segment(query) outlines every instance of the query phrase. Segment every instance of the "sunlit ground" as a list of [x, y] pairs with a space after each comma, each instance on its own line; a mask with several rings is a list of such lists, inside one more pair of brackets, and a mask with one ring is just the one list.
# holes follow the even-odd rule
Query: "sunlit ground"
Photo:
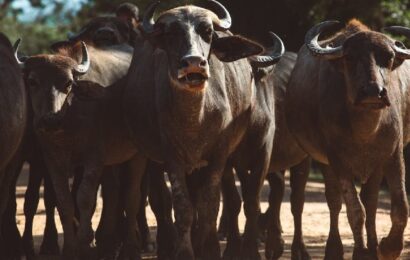
[[[319, 181], [316, 180], [308, 183], [306, 191], [306, 200], [303, 217], [303, 229], [305, 242], [308, 250], [313, 259], [323, 259], [325, 245], [329, 227], [329, 214], [324, 195], [324, 185]], [[284, 256], [280, 259], [290, 259], [290, 247], [293, 237], [293, 220], [290, 209], [289, 196], [289, 184], [287, 179], [286, 192], [281, 212], [282, 227], [284, 232], [283, 236], [286, 242]], [[379, 240], [388, 233], [391, 225], [389, 212], [390, 204], [389, 196], [387, 192], [381, 192], [377, 217], [377, 228]], [[353, 240], [350, 228], [347, 219], [344, 206], [341, 212], [339, 225], [345, 251], [345, 259], [351, 259]], [[20, 178], [17, 189], [18, 201], [17, 217], [18, 221], [18, 227], [22, 233], [25, 221], [23, 211], [24, 194], [26, 187], [27, 173], [25, 171]], [[34, 224], [35, 245], [37, 252], [41, 243], [45, 220], [45, 214], [43, 202], [41, 200]], [[410, 259], [410, 228], [408, 224], [405, 234], [405, 248], [400, 259]], [[266, 184], [263, 190], [261, 207], [264, 211], [268, 205], [267, 200], [269, 188]], [[95, 229], [100, 217], [102, 200], [99, 197], [97, 209], [93, 219], [93, 224]], [[155, 233], [156, 222], [153, 213], [148, 207], [147, 211], [149, 224], [152, 228], [152, 232]], [[60, 245], [62, 242], [62, 229], [56, 212], [58, 228], [60, 235]], [[242, 210], [240, 217], [241, 230], [243, 231], [245, 217]], [[144, 259], [154, 259], [156, 258], [145, 254]], [[260, 252], [264, 256], [264, 245], [261, 245]], [[59, 259], [41, 257], [40, 259]], [[226, 242], [221, 242], [223, 248]]]

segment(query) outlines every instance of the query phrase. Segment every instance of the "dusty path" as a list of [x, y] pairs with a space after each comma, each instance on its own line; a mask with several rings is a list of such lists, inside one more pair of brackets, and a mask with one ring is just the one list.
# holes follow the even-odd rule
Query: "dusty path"
[[[319, 182], [309, 182], [306, 191], [306, 200], [303, 217], [303, 228], [305, 241], [308, 250], [313, 259], [323, 259], [324, 249], [329, 227], [329, 214], [324, 195], [324, 185]], [[281, 259], [290, 259], [290, 244], [293, 238], [293, 220], [290, 209], [289, 196], [290, 190], [287, 182], [286, 192], [281, 212], [282, 225], [284, 232], [283, 236], [286, 242], [285, 253]], [[379, 239], [387, 234], [391, 225], [389, 213], [390, 203], [388, 194], [383, 191], [380, 195], [379, 207], [377, 215], [377, 228]], [[345, 208], [343, 206], [341, 214], [339, 227], [345, 250], [345, 259], [351, 259], [353, 241], [350, 229], [347, 220]], [[26, 168], [18, 182], [17, 193], [18, 201], [17, 216], [18, 226], [22, 234], [25, 221], [23, 211], [24, 193], [26, 188], [27, 176]], [[35, 220], [34, 227], [35, 245], [37, 251], [40, 245], [45, 221], [44, 205], [42, 199]], [[405, 231], [405, 250], [400, 259], [410, 260], [410, 223]], [[267, 206], [268, 185], [265, 185], [262, 197], [263, 201], [261, 206], [264, 211]], [[99, 199], [96, 213], [93, 219], [94, 228], [98, 222], [101, 211], [101, 199]], [[150, 227], [157, 225], [152, 211], [148, 208], [148, 219]], [[62, 229], [56, 213], [58, 226], [58, 230], [60, 234], [60, 245], [62, 241]], [[241, 229], [243, 229], [245, 218], [242, 211], [240, 217]], [[144, 259], [156, 259], [153, 257], [149, 256], [145, 256]], [[57, 258], [50, 258], [40, 257], [37, 259], [59, 259]], [[261, 255], [264, 255], [263, 247], [260, 248]]]

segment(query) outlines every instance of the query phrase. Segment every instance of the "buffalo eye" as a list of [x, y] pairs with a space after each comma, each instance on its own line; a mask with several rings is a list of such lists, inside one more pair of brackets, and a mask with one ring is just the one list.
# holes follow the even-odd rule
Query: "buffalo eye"
[[394, 55], [392, 52], [383, 51], [376, 54], [376, 60], [378, 64], [382, 67], [389, 68], [392, 66]]
[[211, 26], [207, 23], [200, 23], [197, 28], [197, 31], [205, 41], [210, 42], [213, 32], [213, 30]]
[[39, 85], [38, 81], [35, 79], [30, 77], [30, 78], [27, 79], [27, 85], [30, 87], [35, 88], [33, 87], [38, 87]]

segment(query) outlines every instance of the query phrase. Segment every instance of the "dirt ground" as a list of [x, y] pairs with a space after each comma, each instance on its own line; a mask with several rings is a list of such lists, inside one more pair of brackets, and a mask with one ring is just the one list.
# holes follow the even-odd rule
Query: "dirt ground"
[[[324, 195], [324, 187], [323, 183], [315, 181], [310, 181], [307, 186], [306, 193], [306, 202], [304, 207], [303, 222], [304, 239], [308, 250], [313, 259], [323, 259], [325, 245], [329, 227], [329, 213]], [[293, 236], [293, 220], [290, 209], [289, 196], [290, 191], [288, 180], [286, 182], [286, 192], [281, 211], [281, 216], [283, 231], [283, 236], [286, 242], [284, 256], [280, 259], [290, 259], [290, 247]], [[376, 223], [379, 239], [387, 235], [391, 225], [390, 216], [390, 202], [388, 193], [381, 191]], [[17, 192], [17, 220], [19, 229], [21, 233], [23, 232], [25, 220], [23, 211], [24, 193], [26, 189], [27, 179], [27, 167], [25, 167], [25, 171], [22, 173], [18, 183]], [[352, 234], [347, 219], [345, 207], [343, 207], [341, 213], [339, 226], [345, 250], [345, 259], [351, 259], [353, 241]], [[45, 220], [45, 214], [43, 201], [41, 199], [35, 220], [33, 233], [35, 237], [35, 244], [37, 252], [41, 243]], [[410, 223], [405, 232], [405, 248], [400, 258], [410, 260]], [[261, 206], [264, 211], [268, 205], [267, 201], [269, 189], [266, 183], [263, 190]], [[93, 218], [93, 224], [95, 229], [100, 217], [102, 201], [98, 198], [98, 204], [96, 212]], [[148, 207], [147, 211], [149, 224], [152, 228], [152, 232], [155, 232], [156, 221], [152, 212]], [[60, 236], [59, 240], [62, 245], [62, 229], [56, 212], [56, 217]], [[243, 231], [245, 217], [242, 210], [240, 217], [241, 230]], [[59, 258], [45, 257], [39, 257], [40, 260], [53, 260]], [[146, 255], [143, 259], [155, 259], [155, 257]], [[263, 244], [260, 249], [261, 256], [264, 256]], [[221, 246], [224, 247], [224, 242], [221, 242]]]

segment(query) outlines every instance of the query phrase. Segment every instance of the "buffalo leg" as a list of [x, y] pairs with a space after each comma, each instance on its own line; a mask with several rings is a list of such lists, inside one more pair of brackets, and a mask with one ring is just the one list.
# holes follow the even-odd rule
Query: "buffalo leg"
[[241, 239], [239, 229], [238, 220], [238, 216], [240, 212], [241, 208], [241, 200], [240, 196], [236, 187], [233, 169], [231, 166], [226, 166], [221, 182], [222, 186], [223, 206], [223, 213], [221, 218], [221, 222], [224, 221], [225, 228], [227, 236], [227, 244], [223, 256], [224, 259], [237, 259], [240, 254]]
[[347, 215], [350, 226], [353, 234], [354, 244], [353, 256], [353, 260], [365, 259], [369, 256], [368, 251], [365, 245], [364, 238], [364, 226], [366, 215], [364, 207], [360, 199], [353, 181], [352, 175], [356, 174], [352, 173], [352, 169], [347, 166], [347, 163], [344, 163], [337, 155], [337, 153], [329, 153], [329, 161], [333, 172], [335, 173], [339, 180], [339, 183], [346, 206]]
[[150, 185], [149, 194], [149, 199], [150, 205], [155, 215], [157, 222], [157, 256], [159, 260], [171, 259], [171, 257], [175, 251], [175, 247], [176, 231], [173, 223], [172, 214], [172, 206], [171, 195], [166, 183], [163, 168], [158, 164], [150, 161], [146, 174], [149, 174]]
[[[260, 192], [268, 170], [270, 158], [271, 145], [264, 144], [263, 148], [266, 149], [256, 154], [255, 158], [259, 158], [253, 164], [250, 174], [247, 174], [247, 178], [243, 183], [243, 190], [244, 210], [246, 218], [245, 230], [243, 236], [241, 252], [241, 259], [247, 260], [249, 259], [254, 260], [261, 259], [258, 250], [258, 219], [260, 212]], [[267, 247], [274, 239], [274, 237], [269, 237], [269, 233], [266, 244]], [[273, 219], [271, 219], [269, 225], [273, 225]], [[271, 251], [268, 247], [266, 252]], [[243, 177], [244, 173], [241, 174]]]
[[141, 194], [141, 200], [139, 204], [139, 208], [137, 218], [138, 225], [141, 237], [141, 241], [142, 249], [143, 252], [150, 253], [154, 252], [155, 248], [155, 244], [152, 240], [150, 232], [147, 221], [146, 214], [147, 198], [148, 198], [150, 175], [148, 174], [144, 174], [144, 176], [142, 180], [140, 192]]
[[120, 187], [119, 180], [119, 176], [116, 170], [119, 168], [115, 166], [109, 167], [104, 167], [103, 174], [101, 178], [102, 198], [103, 202], [102, 209], [101, 218], [95, 235], [96, 239], [97, 248], [99, 252], [99, 258], [106, 258], [110, 259], [114, 255], [120, 239], [117, 231], [119, 204], [118, 206], [119, 198], [119, 191]]
[[34, 258], [35, 254], [34, 247], [33, 237], [32, 233], [34, 217], [36, 213], [39, 201], [39, 196], [40, 188], [43, 177], [43, 173], [40, 165], [38, 160], [32, 160], [30, 163], [30, 170], [27, 188], [25, 195], [24, 205], [25, 225], [23, 236], [23, 245], [25, 253], [28, 258]]
[[310, 158], [307, 158], [299, 164], [295, 166], [290, 169], [290, 176], [291, 196], [290, 194], [291, 209], [294, 220], [294, 236], [292, 246], [292, 259], [303, 259], [305, 260], [310, 258], [303, 240], [302, 223], [302, 216], [305, 199], [305, 189], [309, 174], [310, 168]]
[[59, 255], [60, 250], [58, 242], [58, 234], [54, 217], [55, 213], [56, 203], [56, 195], [49, 175], [46, 168], [44, 166], [44, 202], [46, 213], [46, 222], [43, 241], [40, 248], [40, 254], [45, 255]]
[[378, 253], [379, 259], [396, 259], [399, 257], [404, 245], [403, 234], [407, 224], [409, 213], [409, 208], [404, 185], [405, 181], [405, 177], [403, 156], [400, 146], [389, 163], [384, 168], [385, 175], [389, 188], [391, 200], [391, 209], [390, 213], [392, 224], [390, 231], [387, 237], [383, 238], [380, 242], [378, 249]]
[[2, 231], [5, 237], [7, 238], [5, 242], [6, 244], [6, 256], [5, 254], [6, 259], [20, 259], [22, 254], [22, 242], [20, 234], [17, 226], [16, 219], [16, 206], [17, 208], [16, 199], [16, 185], [17, 179], [19, 174], [16, 174], [11, 184], [10, 189], [10, 193], [7, 207], [4, 214], [2, 226]]
[[375, 174], [371, 176], [367, 183], [363, 184], [360, 193], [360, 197], [362, 201], [366, 211], [366, 221], [365, 223], [367, 235], [367, 246], [370, 252], [374, 259], [377, 259], [377, 250], [378, 242], [376, 228], [375, 224], [376, 218], [377, 207], [378, 199], [378, 195], [380, 187], [380, 184], [382, 180], [382, 175], [380, 172], [376, 172]]
[[191, 228], [193, 221], [193, 212], [194, 212], [187, 186], [186, 179], [186, 172], [182, 169], [176, 165], [170, 164], [168, 168], [170, 169], [169, 174], [169, 178], [171, 183], [173, 204], [175, 213], [175, 222], [177, 233], [177, 240], [175, 260], [194, 260], [194, 257], [191, 239]]
[[285, 189], [284, 172], [274, 172], [268, 174], [267, 179], [269, 183], [270, 188], [269, 199], [269, 206], [264, 216], [264, 220], [266, 220], [267, 232], [267, 237], [270, 237], [266, 241], [266, 252], [265, 252], [267, 259], [277, 259], [283, 254], [284, 248], [284, 241], [282, 237], [282, 230], [280, 218], [280, 211]]
[[197, 198], [198, 226], [197, 236], [195, 236], [195, 252], [200, 259], [220, 259], [220, 252], [219, 241], [217, 235], [216, 224], [219, 207], [220, 197], [220, 186], [223, 170], [210, 170], [208, 167], [201, 170], [200, 173], [203, 181], [199, 186], [197, 193]]
[[64, 154], [58, 154], [59, 148], [50, 149], [46, 145], [45, 150], [45, 158], [47, 167], [49, 171], [56, 197], [57, 206], [64, 232], [64, 243], [62, 255], [62, 259], [68, 260], [77, 259], [78, 253], [78, 243], [73, 224], [74, 214], [74, 203], [71, 196], [68, 178], [71, 174], [68, 162], [59, 159], [68, 157]]
[[326, 245], [325, 254], [325, 260], [343, 260], [343, 246], [340, 235], [338, 225], [339, 219], [339, 215], [341, 210], [342, 204], [342, 197], [339, 182], [329, 166], [324, 165], [320, 163], [320, 168], [322, 172], [324, 178], [325, 184], [325, 194], [328, 206], [330, 213], [330, 229]]
[[137, 223], [137, 217], [139, 206], [141, 199], [140, 188], [141, 190], [141, 183], [145, 173], [146, 163], [146, 158], [137, 154], [133, 159], [128, 162], [128, 166], [127, 177], [128, 182], [126, 186], [126, 191], [125, 210], [127, 227], [123, 251], [123, 257], [127, 257], [131, 259], [141, 259], [140, 253], [140, 235]]
[[103, 165], [99, 163], [90, 162], [84, 166], [84, 170], [81, 182], [77, 192], [77, 204], [79, 211], [80, 219], [80, 223], [79, 227], [77, 231], [77, 235], [81, 252], [81, 255], [91, 257], [90, 253], [92, 253], [90, 250], [90, 246], [94, 238], [94, 233], [91, 222], [95, 207], [98, 187], [102, 175], [103, 169]]
[[[21, 170], [23, 162], [23, 157], [22, 148], [20, 147], [8, 164], [4, 170], [0, 171], [0, 256], [6, 256], [8, 253], [14, 255], [13, 257], [21, 258], [19, 256], [15, 255], [19, 249], [13, 245], [13, 248], [7, 248], [9, 244], [5, 242], [6, 240], [13, 241], [13, 237], [17, 243], [20, 236], [15, 228], [16, 228], [15, 219], [15, 214], [13, 215], [15, 211], [15, 187], [17, 177]], [[11, 228], [4, 228], [4, 224], [11, 225]], [[14, 201], [8, 201], [12, 198]], [[14, 184], [14, 187], [11, 186]]]
[[76, 167], [71, 188], [71, 194], [74, 204], [74, 212], [73, 225], [76, 233], [79, 227], [80, 217], [80, 211], [77, 202], [77, 196], [83, 177], [84, 170], [83, 167]]

